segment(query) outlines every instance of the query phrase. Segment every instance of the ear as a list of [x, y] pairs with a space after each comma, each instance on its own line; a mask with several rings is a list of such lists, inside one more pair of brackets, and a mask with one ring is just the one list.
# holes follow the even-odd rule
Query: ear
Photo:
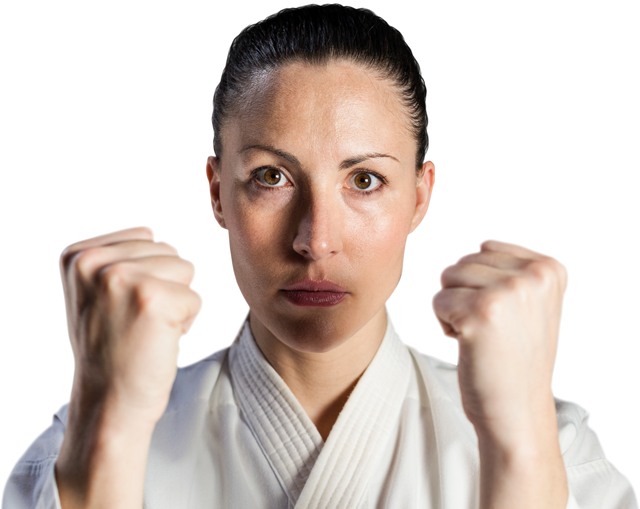
[[216, 219], [220, 226], [226, 229], [226, 227], [220, 197], [220, 179], [219, 175], [220, 171], [220, 159], [214, 156], [209, 156], [207, 160], [206, 171], [209, 184], [210, 193], [213, 212]]
[[422, 221], [427, 212], [433, 187], [435, 183], [435, 165], [430, 161], [428, 161], [423, 164], [418, 173], [416, 188], [416, 201], [414, 214], [411, 223], [410, 232], [413, 232]]

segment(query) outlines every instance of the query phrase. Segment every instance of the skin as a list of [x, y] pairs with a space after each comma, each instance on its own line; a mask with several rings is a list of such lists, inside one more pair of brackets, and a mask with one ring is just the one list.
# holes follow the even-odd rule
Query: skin
[[[415, 165], [416, 144], [406, 127], [407, 121], [395, 91], [386, 83], [347, 63], [320, 68], [298, 63], [283, 69], [260, 86], [260, 97], [227, 123], [223, 132], [224, 157], [209, 159], [207, 167], [214, 212], [218, 222], [229, 230], [229, 240], [237, 282], [250, 307], [250, 323], [258, 345], [295, 394], [325, 439], [352, 388], [375, 354], [387, 327], [384, 304], [399, 282], [407, 235], [420, 223], [427, 209], [435, 172], [432, 162], [425, 163], [417, 176]], [[350, 293], [340, 305], [330, 308], [301, 308], [286, 301], [279, 289], [300, 279], [329, 280], [342, 286]], [[265, 166], [276, 169], [288, 180], [284, 185], [269, 188], [254, 177], [252, 172]], [[384, 176], [387, 184], [372, 184], [369, 194], [357, 188], [352, 178], [366, 171]], [[372, 153], [388, 157], [371, 157], [354, 164]]]

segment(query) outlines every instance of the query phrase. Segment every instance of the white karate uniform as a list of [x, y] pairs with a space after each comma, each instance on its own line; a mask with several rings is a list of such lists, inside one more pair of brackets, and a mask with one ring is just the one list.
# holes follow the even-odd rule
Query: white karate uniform
[[[342, 410], [326, 443], [290, 390], [262, 355], [246, 322], [232, 346], [190, 366], [179, 369], [167, 409], [156, 426], [151, 443], [145, 482], [144, 507], [150, 509], [177, 509], [228, 508], [275, 509], [368, 508], [476, 509], [479, 502], [479, 456], [476, 435], [462, 408], [455, 367], [422, 354], [402, 344], [390, 322], [380, 348]], [[637, 509], [637, 503], [628, 481], [606, 460], [595, 434], [587, 425], [587, 412], [573, 403], [556, 400], [559, 438], [571, 492], [567, 509]], [[14, 468], [5, 490], [2, 509], [60, 508], [53, 468], [63, 437], [67, 415], [66, 405], [55, 415], [53, 423], [32, 445]]]

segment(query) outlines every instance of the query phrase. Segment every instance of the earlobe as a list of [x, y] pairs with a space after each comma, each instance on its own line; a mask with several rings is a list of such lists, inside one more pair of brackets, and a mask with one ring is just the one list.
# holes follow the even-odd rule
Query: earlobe
[[216, 208], [211, 200], [211, 197], [209, 197], [209, 211], [211, 214], [211, 218], [220, 231], [224, 231], [225, 226], [224, 223], [224, 219], [222, 216], [221, 211], [216, 210]]

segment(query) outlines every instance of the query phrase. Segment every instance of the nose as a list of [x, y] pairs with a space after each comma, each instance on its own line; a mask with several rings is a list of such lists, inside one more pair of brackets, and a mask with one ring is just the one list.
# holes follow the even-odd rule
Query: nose
[[314, 197], [301, 204], [297, 231], [293, 243], [293, 249], [308, 260], [318, 261], [338, 253], [342, 251], [343, 218], [339, 205], [333, 204], [329, 198]]

